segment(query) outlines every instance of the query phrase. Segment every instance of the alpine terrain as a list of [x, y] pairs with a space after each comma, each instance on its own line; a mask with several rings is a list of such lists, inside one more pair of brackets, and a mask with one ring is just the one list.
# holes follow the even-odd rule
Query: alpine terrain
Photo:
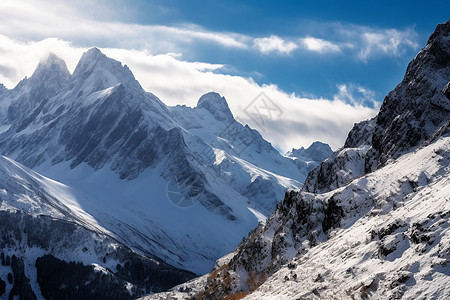
[[[248, 234], [234, 251], [218, 260], [210, 273], [179, 286], [166, 293], [151, 295], [149, 299], [241, 299], [401, 299], [450, 299], [450, 72], [450, 21], [438, 26], [425, 46], [408, 66], [403, 80], [385, 98], [376, 118], [355, 124], [343, 146], [310, 172], [302, 188], [288, 191], [271, 216]], [[295, 156], [295, 150], [288, 156]]]
[[72, 75], [62, 59], [51, 53], [40, 62], [31, 77], [23, 79], [13, 90], [0, 85], [0, 153], [0, 217], [2, 264], [0, 268], [0, 295], [43, 298], [83, 297], [92, 291], [95, 296], [128, 298], [165, 290], [209, 271], [218, 258], [233, 250], [247, 233], [270, 215], [287, 189], [299, 189], [305, 180], [309, 166], [321, 163], [330, 147], [321, 155], [283, 156], [255, 130], [236, 121], [224, 97], [214, 92], [203, 95], [195, 107], [178, 106], [168, 107], [152, 93], [144, 91], [127, 66], [106, 56], [96, 47], [84, 52]]

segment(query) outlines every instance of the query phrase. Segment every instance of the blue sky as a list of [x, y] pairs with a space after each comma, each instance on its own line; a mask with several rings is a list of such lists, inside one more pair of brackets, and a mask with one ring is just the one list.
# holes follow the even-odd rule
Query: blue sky
[[199, 60], [228, 65], [235, 67], [234, 71], [241, 74], [250, 75], [259, 83], [275, 83], [285, 91], [301, 94], [312, 94], [330, 98], [336, 91], [336, 84], [352, 82], [366, 87], [376, 92], [376, 98], [379, 102], [402, 78], [408, 62], [413, 59], [419, 49], [425, 45], [428, 37], [438, 23], [445, 22], [449, 18], [450, 6], [449, 1], [365, 1], [201, 1], [184, 1], [168, 0], [159, 5], [157, 1], [135, 1], [135, 14], [129, 15], [129, 20], [145, 24], [163, 24], [167, 25], [196, 24], [213, 31], [224, 32], [234, 32], [257, 37], [275, 35], [290, 39], [308, 36], [339, 42], [343, 38], [335, 35], [338, 26], [348, 27], [355, 26], [381, 30], [392, 29], [400, 31], [410, 31], [409, 36], [416, 46], [404, 47], [399, 54], [376, 55], [364, 61], [355, 57], [352, 51], [324, 55], [294, 51], [288, 55], [269, 54], [264, 56], [259, 53], [211, 47], [214, 51], [200, 47], [194, 51], [185, 54], [187, 59]]
[[[167, 105], [185, 104], [193, 107], [204, 92], [216, 91], [225, 96], [233, 113], [238, 120], [253, 127], [282, 152], [302, 146], [307, 146], [317, 140], [329, 143], [335, 149], [341, 146], [354, 123], [374, 116], [386, 94], [400, 82], [408, 64], [426, 43], [437, 24], [447, 20], [450, 9], [450, 1], [234, 1], [167, 0], [163, 1], [139, 0], [130, 1], [118, 0], [81, 0], [73, 2], [53, 0], [1, 0], [0, 8], [0, 82], [12, 89], [24, 76], [30, 76], [40, 59], [51, 51], [62, 57], [72, 72], [84, 51], [93, 46], [98, 47], [107, 55], [128, 65], [145, 90], [155, 93]], [[260, 92], [264, 92], [283, 112], [278, 119], [269, 119], [263, 129], [253, 122], [244, 109]]]

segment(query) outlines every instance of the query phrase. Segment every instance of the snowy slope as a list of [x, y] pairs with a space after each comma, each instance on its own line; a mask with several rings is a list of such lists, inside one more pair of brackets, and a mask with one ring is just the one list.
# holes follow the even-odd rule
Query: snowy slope
[[[329, 239], [297, 257], [274, 274], [266, 282], [247, 298], [254, 299], [341, 298], [363, 299], [368, 296], [378, 299], [398, 298], [413, 299], [445, 299], [450, 293], [450, 138], [448, 136], [416, 152], [405, 155], [396, 161], [338, 190], [331, 192], [344, 209], [362, 211], [343, 223], [340, 228], [329, 233]], [[330, 194], [322, 196], [329, 198]]]
[[345, 145], [310, 172], [302, 190], [290, 190], [269, 219], [252, 231], [233, 252], [219, 260], [211, 272], [201, 280], [195, 280], [175, 288], [168, 293], [153, 296], [149, 299], [163, 299], [167, 294], [182, 299], [190, 295], [200, 299], [224, 299], [228, 297], [256, 299], [303, 299], [328, 298], [357, 299], [372, 296], [376, 299], [429, 299], [448, 299], [450, 283], [450, 234], [449, 227], [450, 205], [450, 124], [449, 93], [450, 21], [438, 26], [425, 47], [409, 65], [404, 80], [386, 97], [376, 118], [356, 124], [349, 134]]
[[[84, 211], [83, 203], [78, 201], [72, 188], [47, 178], [31, 170], [8, 158], [0, 156], [0, 230], [2, 237], [0, 244], [2, 263], [0, 267], [0, 279], [8, 283], [3, 296], [10, 297], [16, 295], [29, 300], [34, 293], [38, 300], [51, 297], [64, 298], [75, 295], [71, 290], [76, 284], [79, 298], [95, 290], [99, 293], [108, 293], [118, 299], [127, 299], [155, 291], [165, 290], [173, 285], [190, 279], [194, 274], [168, 265], [152, 255], [142, 256], [132, 251], [120, 241], [117, 236], [100, 225], [95, 218]], [[63, 270], [70, 267], [72, 272], [81, 272], [74, 278]], [[13, 284], [9, 284], [8, 272], [14, 276]], [[59, 286], [55, 283], [56, 277], [63, 278]], [[92, 281], [92, 285], [83, 282], [83, 278]], [[69, 262], [75, 262], [81, 264], [71, 266]], [[59, 268], [51, 269], [57, 263]], [[101, 280], [96, 279], [99, 275], [103, 276]]]
[[45, 215], [55, 218], [74, 221], [85, 227], [103, 234], [110, 234], [107, 230], [101, 227], [93, 217], [85, 212], [69, 187], [65, 185], [47, 178], [35, 172], [4, 156], [0, 156], [1, 200], [0, 209], [6, 211], [22, 211], [34, 216]]
[[[116, 236], [121, 242], [145, 255], [155, 255], [172, 265], [199, 273], [208, 272], [217, 258], [232, 250], [247, 232], [270, 214], [287, 188], [299, 188], [307, 175], [299, 170], [291, 159], [282, 156], [256, 131], [235, 121], [225, 99], [216, 93], [209, 93], [201, 97], [196, 107], [168, 107], [154, 95], [143, 90], [127, 66], [107, 57], [95, 48], [84, 53], [72, 75], [68, 71], [64, 61], [52, 54], [42, 60], [32, 76], [21, 81], [13, 90], [0, 89], [0, 153], [67, 186], [73, 199], [68, 202], [80, 204], [74, 211], [87, 218], [81, 222], [100, 226]], [[32, 213], [34, 207], [28, 206], [22, 210]]]
[[299, 188], [306, 177], [306, 173], [299, 171], [292, 162], [284, 157], [269, 143], [263, 139], [259, 132], [241, 124], [235, 120], [227, 104], [226, 99], [213, 91], [202, 96], [199, 100], [196, 107], [192, 108], [181, 106], [170, 107], [174, 120], [183, 130], [183, 136], [189, 149], [200, 156], [202, 162], [229, 185], [249, 200], [249, 205], [265, 215], [270, 215], [279, 199], [287, 188]]
[[[200, 295], [206, 289], [209, 293], [206, 299], [219, 298], [242, 291], [246, 294], [253, 287], [259, 287], [245, 299], [324, 299], [336, 297], [340, 299], [363, 299], [370, 296], [376, 299], [401, 298], [430, 298], [443, 299], [449, 294], [450, 272], [450, 131], [447, 136], [421, 149], [403, 156], [390, 164], [364, 177], [355, 180], [345, 186], [327, 193], [315, 195], [304, 192], [300, 194], [292, 193], [288, 194], [283, 204], [265, 225], [250, 234], [249, 240], [232, 253], [218, 262], [213, 272], [208, 275], [177, 287], [173, 291], [152, 296], [146, 299], [164, 299], [167, 294], [177, 299], [185, 299], [187, 288], [193, 289], [192, 296]], [[324, 204], [333, 201], [342, 209], [339, 219], [332, 215]], [[305, 207], [300, 208], [301, 203], [310, 207], [302, 228], [294, 225], [289, 219], [305, 218]], [[322, 231], [327, 219], [332, 221], [325, 235]], [[272, 275], [266, 281], [263, 275], [272, 270], [278, 270]]]

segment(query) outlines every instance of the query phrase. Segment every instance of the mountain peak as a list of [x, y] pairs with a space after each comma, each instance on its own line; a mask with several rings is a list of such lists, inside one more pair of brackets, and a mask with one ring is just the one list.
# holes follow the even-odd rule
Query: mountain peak
[[38, 68], [49, 68], [54, 67], [54, 66], [67, 68], [65, 61], [63, 59], [52, 52], [48, 52], [46, 56], [42, 57], [39, 63]]
[[418, 147], [435, 133], [438, 129], [450, 119], [450, 101], [445, 94], [450, 75], [450, 20], [445, 23], [439, 24], [434, 32], [430, 37], [427, 44], [408, 65], [404, 79], [396, 88], [387, 95], [380, 108], [372, 138], [372, 157], [370, 161], [366, 161], [366, 170], [371, 171], [385, 164], [390, 159], [394, 159], [406, 152], [410, 152]]
[[200, 97], [197, 104], [196, 108], [203, 108], [213, 115], [217, 120], [233, 119], [233, 116], [225, 98], [220, 95], [219, 93], [215, 92], [209, 92]]
[[438, 24], [435, 30], [431, 36], [429, 38], [427, 44], [430, 44], [434, 42], [443, 38], [449, 39], [450, 27], [450, 20], [449, 20], [444, 23]]
[[93, 47], [89, 49], [82, 55], [91, 56], [96, 56], [101, 55], [105, 56], [97, 47]]
[[[55, 54], [50, 51], [46, 56], [42, 57], [37, 67], [32, 76], [32, 78], [39, 80], [46, 80], [46, 77], [53, 76], [61, 77], [66, 80], [70, 75], [70, 73], [64, 60]], [[47, 73], [53, 74], [48, 76]]]
[[307, 148], [302, 147], [299, 149], [293, 149], [287, 153], [286, 152], [286, 156], [296, 158], [308, 159], [320, 162], [332, 154], [333, 152], [331, 148], [328, 144], [319, 141], [315, 141]]
[[120, 64], [121, 67], [121, 63], [113, 59], [109, 58], [104, 54], [98, 49], [99, 48], [94, 47], [87, 50], [89, 51], [84, 52], [78, 63], [74, 72], [74, 75], [88, 71], [89, 71], [90, 68], [92, 70], [95, 66], [103, 61], [103, 65], [106, 62], [110, 62], [111, 65], [115, 65]]
[[433, 58], [428, 58], [436, 64], [441, 66], [445, 68], [448, 66], [448, 62], [450, 58], [450, 20], [446, 22], [441, 24], [438, 24], [435, 30], [428, 40], [427, 45], [424, 49], [430, 54], [433, 55]]
[[94, 47], [85, 52], [78, 63], [73, 74], [74, 80], [82, 91], [91, 93], [100, 90], [114, 86], [120, 83], [130, 85], [134, 88], [142, 89], [139, 84], [135, 79], [134, 76], [128, 67], [120, 62], [109, 57], [102, 53], [99, 49]]
[[99, 61], [100, 60], [109, 60], [107, 59], [114, 60], [110, 58], [108, 58], [104, 53], [100, 52], [102, 51], [96, 47], [93, 47], [84, 52], [81, 58], [80, 57], [79, 65], [81, 62], [88, 63], [95, 63]]

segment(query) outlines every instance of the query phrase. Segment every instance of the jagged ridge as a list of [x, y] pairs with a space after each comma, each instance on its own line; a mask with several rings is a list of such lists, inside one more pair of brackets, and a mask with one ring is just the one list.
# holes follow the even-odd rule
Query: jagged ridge
[[[202, 299], [223, 299], [229, 296], [242, 297], [257, 289], [255, 293], [249, 295], [249, 299], [270, 299], [274, 297], [303, 298], [340, 297], [365, 298], [369, 296], [391, 298], [416, 295], [444, 299], [449, 292], [450, 275], [448, 261], [450, 255], [448, 221], [450, 192], [448, 182], [450, 174], [450, 137], [447, 89], [450, 72], [449, 58], [450, 52], [450, 21], [439, 25], [426, 46], [409, 65], [404, 80], [385, 99], [377, 117], [356, 125], [349, 134], [344, 148], [337, 151], [309, 174], [303, 190], [288, 192], [266, 223], [260, 225], [229, 255], [218, 261], [217, 265], [206, 278], [175, 288], [169, 295], [183, 297], [183, 289], [193, 288], [190, 294]], [[387, 270], [374, 274], [380, 268]]]
[[[197, 272], [206, 272], [217, 258], [231, 250], [247, 232], [272, 211], [287, 188], [300, 187], [305, 176], [290, 159], [283, 157], [256, 131], [235, 121], [225, 98], [216, 93], [209, 93], [200, 98], [197, 107], [192, 108], [184, 106], [168, 107], [154, 95], [143, 90], [128, 67], [104, 55], [94, 47], [83, 54], [73, 74], [69, 73], [64, 62], [53, 54], [42, 60], [32, 76], [23, 80], [12, 90], [2, 90], [0, 102], [0, 151], [5, 155], [49, 177], [67, 184], [84, 212], [93, 217], [87, 220], [76, 219], [80, 225], [89, 227], [94, 220], [124, 244], [145, 255], [155, 255], [170, 264]], [[53, 210], [45, 210], [45, 214], [62, 217]], [[32, 206], [19, 208], [28, 213], [32, 212]], [[56, 196], [53, 203], [65, 202]]]

